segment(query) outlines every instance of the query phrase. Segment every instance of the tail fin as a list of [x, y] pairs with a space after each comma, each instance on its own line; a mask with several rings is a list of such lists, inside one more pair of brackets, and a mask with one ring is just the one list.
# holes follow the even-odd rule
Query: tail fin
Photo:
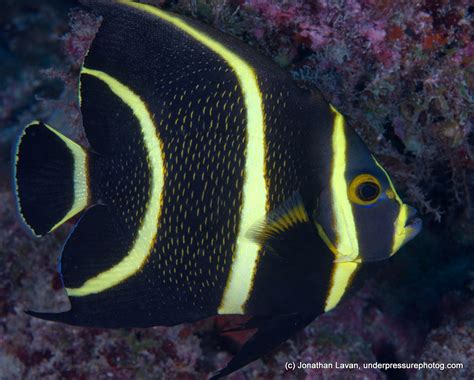
[[19, 211], [25, 223], [35, 235], [41, 236], [55, 229], [72, 217], [87, 207], [89, 199], [88, 178], [88, 154], [82, 147], [52, 128], [40, 122], [34, 122], [26, 127], [17, 144], [14, 172], [17, 202]]

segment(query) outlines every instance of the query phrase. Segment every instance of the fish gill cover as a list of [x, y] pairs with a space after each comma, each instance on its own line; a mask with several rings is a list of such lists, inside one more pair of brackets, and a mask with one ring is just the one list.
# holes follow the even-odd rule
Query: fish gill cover
[[[402, 362], [417, 361], [462, 362], [465, 369], [440, 372], [363, 370], [356, 375], [375, 379], [406, 378], [472, 378], [474, 336], [473, 297], [474, 177], [473, 139], [474, 108], [474, 10], [469, 1], [362, 1], [196, 0], [192, 1], [153, 1], [149, 2], [179, 13], [194, 16], [246, 41], [292, 72], [296, 82], [307, 88], [319, 88], [326, 99], [343, 112], [387, 170], [405, 199], [421, 211], [426, 225], [422, 234], [390, 261], [372, 265], [362, 289], [333, 311], [325, 315], [270, 354], [242, 370], [236, 377], [285, 377], [284, 363], [289, 360], [312, 362]], [[12, 379], [65, 378], [203, 378], [224, 365], [246, 338], [242, 333], [220, 334], [220, 330], [239, 321], [220, 316], [190, 325], [122, 330], [83, 329], [31, 319], [22, 312], [25, 308], [58, 310], [67, 306], [55, 268], [57, 253], [71, 226], [64, 227], [40, 241], [33, 241], [18, 224], [11, 192], [10, 171], [11, 148], [22, 128], [32, 120], [43, 119], [85, 145], [76, 97], [78, 72], [84, 56], [102, 20], [76, 7], [74, 1], [6, 1], [0, 16], [0, 320], [0, 378]], [[355, 374], [350, 370], [307, 369], [294, 371], [294, 377], [350, 378]]]

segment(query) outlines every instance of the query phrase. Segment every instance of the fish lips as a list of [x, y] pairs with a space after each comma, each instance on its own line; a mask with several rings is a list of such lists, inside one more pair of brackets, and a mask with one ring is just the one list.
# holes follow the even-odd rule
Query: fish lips
[[422, 225], [422, 220], [416, 215], [418, 214], [416, 209], [410, 206], [406, 206], [408, 207], [408, 216], [405, 225], [405, 232], [407, 236], [407, 240], [404, 242], [406, 242], [412, 239], [421, 231]]
[[[407, 243], [416, 237], [422, 228], [422, 222], [421, 218], [417, 216], [418, 214], [416, 209], [410, 206], [406, 205], [408, 210], [407, 217], [405, 223], [404, 228], [397, 233], [402, 236], [403, 240], [401, 247]], [[392, 252], [392, 256], [393, 254], [396, 252]]]

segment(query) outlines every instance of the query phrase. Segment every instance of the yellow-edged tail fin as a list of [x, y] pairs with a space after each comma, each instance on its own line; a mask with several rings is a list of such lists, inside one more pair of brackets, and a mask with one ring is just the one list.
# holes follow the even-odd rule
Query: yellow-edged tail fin
[[33, 122], [25, 128], [17, 144], [14, 168], [14, 177], [17, 203], [19, 211], [24, 222], [36, 236], [41, 236], [55, 229], [72, 217], [86, 208], [89, 202], [88, 173], [87, 167], [88, 153], [75, 142], [49, 126], [41, 122]]

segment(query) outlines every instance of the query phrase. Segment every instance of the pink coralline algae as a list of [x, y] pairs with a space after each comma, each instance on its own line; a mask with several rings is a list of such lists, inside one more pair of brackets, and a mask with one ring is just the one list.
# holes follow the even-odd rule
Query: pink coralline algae
[[[445, 303], [454, 304], [449, 313], [444, 317], [440, 326], [432, 331], [428, 334], [423, 352], [419, 360], [423, 362], [438, 362], [441, 357], [445, 360], [441, 363], [445, 365], [445, 371], [433, 371], [429, 377], [425, 373], [420, 372], [415, 373], [414, 379], [431, 379], [440, 380], [448, 378], [472, 378], [474, 372], [472, 366], [474, 362], [474, 303], [472, 297], [468, 298], [464, 298], [459, 294], [454, 293], [449, 295], [450, 301], [445, 300]], [[462, 368], [450, 369], [446, 367], [447, 363], [452, 364], [460, 365]], [[455, 302], [451, 302], [454, 297]]]
[[67, 129], [62, 131], [67, 133], [72, 137], [80, 141], [83, 145], [87, 146], [87, 142], [81, 128], [82, 120], [77, 100], [78, 88], [78, 82], [77, 77], [88, 49], [101, 23], [101, 18], [80, 10], [77, 10], [71, 14], [70, 24], [71, 30], [61, 38], [62, 46], [66, 54], [67, 65], [61, 68], [47, 69], [42, 71], [43, 76], [47, 78], [58, 79], [64, 82], [65, 88], [60, 97], [55, 101], [49, 100], [47, 107], [55, 109], [54, 116], [57, 118], [48, 120], [50, 124], [59, 126]]
[[[241, 3], [240, 10], [245, 28], [235, 28], [235, 17], [231, 18], [222, 10], [214, 17], [230, 31], [249, 30], [240, 33], [282, 64], [290, 66], [297, 80], [306, 86], [316, 85], [330, 101], [346, 114], [351, 122], [393, 174], [399, 185], [424, 212], [437, 220], [462, 219], [463, 205], [472, 205], [472, 197], [467, 178], [474, 168], [474, 156], [467, 137], [472, 133], [474, 114], [474, 67], [472, 33], [474, 21], [474, 9], [468, 0], [446, 1], [374, 1], [366, 0], [332, 1], [247, 0]], [[451, 179], [447, 183], [442, 180], [434, 180], [442, 172]], [[442, 191], [437, 185], [438, 181], [444, 182]], [[234, 23], [227, 27], [226, 21]]]

